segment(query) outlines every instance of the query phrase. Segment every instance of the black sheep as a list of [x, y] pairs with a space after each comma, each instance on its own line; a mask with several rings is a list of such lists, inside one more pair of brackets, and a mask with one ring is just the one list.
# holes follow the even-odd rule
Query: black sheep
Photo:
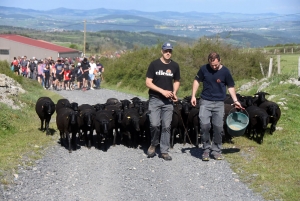
[[56, 113], [58, 113], [58, 111], [62, 108], [71, 108], [71, 104], [68, 99], [59, 99], [56, 104]]
[[181, 114], [182, 106], [180, 102], [180, 101], [178, 102], [174, 102], [174, 107], [171, 124], [171, 136], [170, 147], [173, 148], [174, 146], [176, 135], [179, 134], [179, 138], [182, 139], [183, 139], [183, 135], [182, 133], [184, 130], [183, 122]]
[[[269, 122], [269, 116], [265, 110], [253, 105], [246, 108], [247, 113], [248, 111], [249, 117], [249, 123], [247, 129], [247, 133], [250, 138], [255, 137], [261, 145], [262, 142], [263, 144], [263, 140], [266, 129]], [[261, 135], [260, 136], [260, 137], [257, 136]], [[252, 135], [253, 133], [253, 137]]]
[[270, 101], [265, 101], [258, 106], [263, 109], [268, 113], [269, 117], [269, 123], [271, 123], [270, 132], [270, 134], [274, 134], [273, 133], [276, 129], [276, 127], [277, 123], [280, 118], [281, 114], [281, 110], [278, 104], [274, 102]]
[[150, 123], [149, 114], [152, 112], [149, 110], [148, 109], [146, 101], [142, 101], [139, 99], [135, 99], [137, 100], [133, 100], [134, 106], [135, 109], [137, 110], [139, 117], [140, 134], [136, 137], [141, 137], [141, 138], [145, 137], [147, 142], [149, 145], [150, 147], [151, 140], [150, 127]]
[[113, 112], [106, 110], [101, 110], [97, 112], [96, 113], [96, 114], [94, 122], [93, 122], [97, 135], [98, 149], [102, 148], [101, 147], [101, 144], [104, 138], [105, 149], [104, 147], [105, 152], [106, 151], [108, 147], [108, 140], [112, 137], [113, 133], [113, 129], [115, 128], [115, 122], [113, 114], [114, 114]]
[[271, 94], [264, 92], [257, 92], [257, 93], [253, 95], [257, 96], [254, 98], [253, 104], [257, 106], [258, 106], [264, 102], [267, 101], [266, 97], [264, 96], [269, 95]]
[[[48, 97], [41, 97], [37, 100], [35, 110], [36, 108], [36, 113], [37, 113], [41, 121], [41, 127], [40, 129], [44, 131], [46, 130], [46, 135], [50, 134], [49, 133], [49, 123], [51, 119], [51, 117], [55, 110], [55, 105], [53, 101]], [[45, 121], [45, 128], [43, 128], [44, 124]]]
[[65, 144], [63, 143], [66, 137], [67, 137], [68, 143], [68, 149], [71, 154], [72, 150], [72, 146], [73, 146], [75, 150], [77, 147], [77, 140], [76, 135], [78, 132], [78, 112], [75, 111], [69, 108], [61, 108], [59, 111], [59, 112], [56, 117], [56, 121], [57, 127], [60, 133], [60, 135], [61, 145]]
[[58, 113], [58, 111], [62, 108], [70, 108], [77, 112], [78, 112], [79, 108], [78, 107], [78, 103], [74, 102], [70, 103], [68, 99], [60, 99], [57, 101], [56, 108], [56, 113]]
[[93, 139], [93, 135], [94, 127], [93, 122], [95, 118], [96, 114], [96, 112], [93, 106], [88, 107], [88, 106], [81, 105], [80, 107], [79, 105], [79, 114], [78, 123], [79, 129], [83, 132], [85, 140], [85, 143], [88, 148], [91, 148], [92, 143]]
[[137, 146], [137, 139], [139, 135], [140, 131], [139, 120], [139, 116], [137, 110], [134, 108], [129, 108], [131, 109], [124, 110], [122, 114], [123, 114], [121, 123], [120, 128], [121, 135], [121, 139], [123, 139], [123, 134], [128, 137], [128, 146], [136, 148]]
[[231, 104], [224, 103], [224, 112], [223, 127], [224, 137], [222, 139], [223, 142], [227, 142], [232, 143], [232, 136], [228, 133], [227, 129], [227, 125], [226, 121], [229, 114], [233, 112], [237, 112], [236, 111], [235, 107]]
[[184, 98], [182, 102], [182, 117], [184, 122], [185, 128], [184, 143], [186, 143], [186, 136], [189, 134], [186, 132], [190, 131], [188, 132], [194, 137], [195, 141], [195, 146], [199, 147], [199, 134], [200, 130], [199, 109], [199, 103], [198, 105], [199, 99], [196, 100], [197, 104], [194, 108], [191, 104], [191, 96], [188, 96]]

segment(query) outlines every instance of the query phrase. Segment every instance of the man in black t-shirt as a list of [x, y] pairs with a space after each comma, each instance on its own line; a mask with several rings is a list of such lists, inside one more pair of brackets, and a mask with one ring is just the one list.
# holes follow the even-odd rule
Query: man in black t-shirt
[[89, 75], [90, 65], [87, 59], [88, 58], [84, 58], [82, 62], [81, 63], [81, 70], [83, 74], [82, 77], [83, 75], [83, 86], [82, 90], [85, 91], [87, 89], [88, 85]]
[[165, 160], [172, 160], [172, 159], [168, 152], [170, 145], [170, 134], [171, 124], [173, 112], [173, 101], [177, 101], [178, 99], [176, 94], [179, 88], [180, 84], [180, 72], [179, 65], [171, 59], [173, 47], [170, 43], [164, 43], [161, 52], [162, 56], [158, 59], [151, 62], [148, 68], [146, 76], [146, 85], [149, 89], [149, 110], [152, 112], [149, 114], [150, 124], [151, 140], [151, 144], [149, 148], [147, 153], [149, 158], [155, 156], [155, 150], [157, 145], [160, 144], [161, 157]]

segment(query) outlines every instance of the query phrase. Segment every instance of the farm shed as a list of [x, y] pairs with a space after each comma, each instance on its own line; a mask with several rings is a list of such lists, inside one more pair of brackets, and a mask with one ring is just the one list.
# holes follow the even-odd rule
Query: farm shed
[[53, 44], [47, 41], [37, 40], [30, 38], [14, 34], [0, 34], [0, 60], [6, 60], [10, 63], [14, 57], [23, 56], [27, 56], [28, 59], [35, 57], [38, 59], [41, 59], [51, 57], [55, 60], [59, 57], [72, 57], [70, 58], [77, 57], [82, 57], [82, 52], [77, 50]]

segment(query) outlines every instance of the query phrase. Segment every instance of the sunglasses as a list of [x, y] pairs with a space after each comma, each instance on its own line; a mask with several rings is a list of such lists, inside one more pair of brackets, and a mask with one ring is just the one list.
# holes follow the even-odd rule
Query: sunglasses
[[172, 50], [170, 49], [166, 49], [168, 50], [163, 50], [164, 53], [168, 53], [166, 52], [171, 53], [172, 53]]

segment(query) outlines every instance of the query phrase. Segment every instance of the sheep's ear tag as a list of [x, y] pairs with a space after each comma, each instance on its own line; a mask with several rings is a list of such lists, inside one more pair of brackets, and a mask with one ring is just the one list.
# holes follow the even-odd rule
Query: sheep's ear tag
[[65, 118], [68, 119], [68, 116]]
[[130, 119], [132, 117], [129, 116], [126, 118]]

